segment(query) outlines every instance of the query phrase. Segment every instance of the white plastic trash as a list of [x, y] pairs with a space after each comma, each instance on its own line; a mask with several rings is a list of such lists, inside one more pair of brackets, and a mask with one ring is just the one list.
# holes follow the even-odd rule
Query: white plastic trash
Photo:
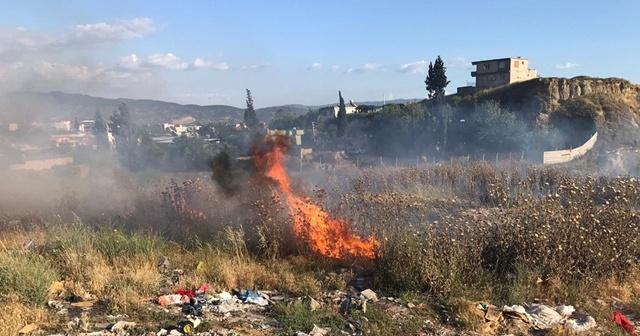
[[570, 319], [566, 321], [565, 326], [568, 329], [573, 331], [574, 332], [581, 332], [589, 330], [597, 326], [595, 319], [594, 318], [590, 316], [586, 316], [586, 317], [579, 319]]
[[575, 312], [575, 308], [573, 306], [569, 305], [560, 305], [555, 308], [556, 312], [565, 317], [569, 317], [570, 316]]

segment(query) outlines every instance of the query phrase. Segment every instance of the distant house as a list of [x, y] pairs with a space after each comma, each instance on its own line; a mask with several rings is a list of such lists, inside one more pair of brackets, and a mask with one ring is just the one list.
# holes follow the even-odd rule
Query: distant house
[[[206, 142], [219, 143], [220, 139], [215, 132], [215, 129], [209, 127], [203, 129], [203, 127], [199, 125], [185, 125], [165, 123], [159, 126], [156, 125], [151, 127], [152, 139], [157, 145], [169, 145], [175, 142], [179, 137], [185, 136], [189, 138], [202, 137]], [[204, 134], [199, 134], [203, 131]]]
[[52, 123], [51, 122], [51, 127], [56, 130], [65, 131], [71, 131], [72, 126], [72, 122], [69, 120], [65, 120], [63, 121], [56, 121]]
[[95, 137], [93, 134], [83, 133], [71, 133], [69, 134], [55, 134], [50, 136], [50, 139], [54, 147], [67, 146], [73, 147], [80, 146], [92, 146], [95, 141]]
[[25, 160], [24, 163], [11, 165], [9, 168], [11, 170], [26, 170], [39, 171], [50, 170], [56, 166], [62, 166], [69, 165], [73, 164], [73, 158], [70, 156], [61, 156], [51, 155], [38, 158], [33, 158]]
[[187, 125], [173, 124], [169, 124], [165, 123], [163, 126], [164, 130], [175, 136], [179, 137], [183, 135], [190, 136], [192, 136], [196, 134], [201, 128], [201, 126], [197, 125]]
[[[319, 112], [322, 116], [326, 117], [330, 117], [337, 118], [339, 110], [339, 106], [331, 106], [327, 107], [319, 108]], [[346, 114], [352, 114], [357, 112], [357, 106], [347, 105], [345, 107]]]
[[476, 78], [475, 86], [458, 87], [457, 93], [462, 95], [471, 94], [479, 90], [497, 87], [513, 83], [530, 80], [538, 77], [536, 69], [529, 69], [529, 63], [528, 59], [520, 57], [511, 57], [505, 58], [476, 61], [472, 62], [472, 65], [476, 66], [476, 70], [471, 72], [471, 76]]
[[289, 136], [294, 146], [301, 146], [302, 144], [302, 137], [304, 134], [304, 130], [296, 130], [295, 128], [291, 130], [268, 130], [268, 134], [273, 136], [274, 135], [284, 135]]

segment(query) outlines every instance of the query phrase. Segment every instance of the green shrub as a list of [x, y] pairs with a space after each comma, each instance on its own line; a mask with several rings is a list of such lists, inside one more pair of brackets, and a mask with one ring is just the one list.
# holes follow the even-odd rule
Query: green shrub
[[313, 329], [314, 324], [320, 327], [328, 327], [333, 331], [341, 330], [345, 324], [345, 320], [337, 311], [337, 309], [333, 310], [329, 308], [323, 308], [313, 311], [308, 308], [305, 304], [300, 301], [295, 301], [288, 304], [279, 304], [275, 306], [273, 310], [277, 320], [282, 324], [285, 332], [289, 333], [300, 332], [309, 332]]
[[11, 256], [4, 258], [0, 258], [0, 292], [12, 295], [16, 295], [21, 302], [31, 305], [42, 305], [46, 303], [48, 298], [48, 290], [52, 282], [58, 279], [58, 275], [48, 262], [38, 255], [34, 254]]
[[159, 253], [166, 247], [166, 240], [159, 236], [152, 234], [146, 234], [137, 232], [131, 233], [127, 233], [117, 230], [102, 230], [95, 233], [92, 242], [93, 247], [102, 254], [105, 258], [111, 262], [117, 258], [128, 258], [140, 255], [143, 255], [151, 257]]

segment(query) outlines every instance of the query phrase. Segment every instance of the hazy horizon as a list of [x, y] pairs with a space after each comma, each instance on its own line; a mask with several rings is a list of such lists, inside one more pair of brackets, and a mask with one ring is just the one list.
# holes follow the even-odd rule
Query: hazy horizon
[[[541, 1], [531, 4], [496, 1], [480, 5], [469, 1], [448, 3], [401, 1], [391, 4], [381, 1], [364, 1], [311, 3], [291, 1], [260, 3], [245, 1], [194, 1], [187, 4], [171, 2], [66, 1], [61, 3], [33, 0], [4, 4], [0, 34], [0, 90], [60, 91], [109, 98], [150, 99], [187, 104], [244, 106], [245, 89], [251, 89], [256, 108], [286, 104], [323, 105], [337, 100], [337, 91], [341, 89], [346, 100], [373, 101], [426, 98], [424, 81], [428, 64], [441, 54], [451, 83], [446, 90], [451, 93], [471, 80], [471, 61], [516, 56], [526, 57], [541, 77], [573, 77], [578, 75], [625, 78], [633, 82], [640, 82], [640, 72], [633, 62], [638, 49], [631, 41], [637, 39], [638, 24], [633, 14], [640, 8], [640, 3], [628, 1], [577, 6], [571, 3]], [[598, 25], [584, 24], [597, 19]]]

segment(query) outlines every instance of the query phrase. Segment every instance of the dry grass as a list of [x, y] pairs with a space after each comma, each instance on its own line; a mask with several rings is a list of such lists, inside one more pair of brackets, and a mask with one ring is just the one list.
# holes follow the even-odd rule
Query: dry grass
[[[142, 230], [124, 231], [118, 228], [95, 228], [77, 219], [71, 223], [43, 223], [7, 228], [0, 232], [0, 288], [11, 295], [0, 298], [5, 313], [13, 316], [11, 328], [33, 321], [55, 323], [42, 307], [47, 298], [46, 290], [51, 281], [64, 281], [67, 293], [103, 300], [111, 313], [138, 312], [141, 304], [165, 290], [161, 285], [164, 276], [156, 267], [162, 256], [166, 256], [175, 268], [184, 270], [176, 286], [195, 287], [207, 282], [216, 290], [229, 290], [235, 287], [279, 290], [289, 294], [319, 296], [323, 289], [347, 289], [352, 273], [338, 274], [330, 272], [340, 267], [358, 265], [374, 277], [376, 290], [395, 295], [429, 295], [433, 301], [458, 309], [457, 315], [464, 316], [462, 296], [471, 300], [487, 300], [495, 304], [522, 304], [537, 299], [550, 304], [572, 304], [610, 328], [611, 297], [615, 297], [629, 310], [640, 313], [640, 305], [633, 305], [640, 297], [639, 234], [640, 230], [640, 181], [627, 177], [592, 177], [573, 174], [559, 169], [511, 165], [495, 167], [483, 163], [469, 162], [458, 165], [386, 170], [366, 170], [351, 176], [348, 184], [341, 179], [318, 195], [318, 199], [334, 215], [348, 219], [357, 233], [363, 236], [374, 235], [381, 243], [380, 257], [370, 263], [357, 260], [334, 261], [312, 254], [292, 238], [287, 217], [282, 215], [282, 204], [268, 192], [254, 194], [258, 199], [246, 203], [252, 207], [241, 216], [235, 213], [211, 225], [219, 228], [215, 234], [199, 238], [191, 236], [169, 237]], [[290, 316], [294, 325], [307, 314], [295, 306], [280, 313]], [[473, 316], [459, 319], [460, 328], [478, 330]], [[32, 239], [40, 246], [28, 252], [17, 253], [26, 239]], [[595, 298], [606, 300], [605, 305], [593, 303]]]

